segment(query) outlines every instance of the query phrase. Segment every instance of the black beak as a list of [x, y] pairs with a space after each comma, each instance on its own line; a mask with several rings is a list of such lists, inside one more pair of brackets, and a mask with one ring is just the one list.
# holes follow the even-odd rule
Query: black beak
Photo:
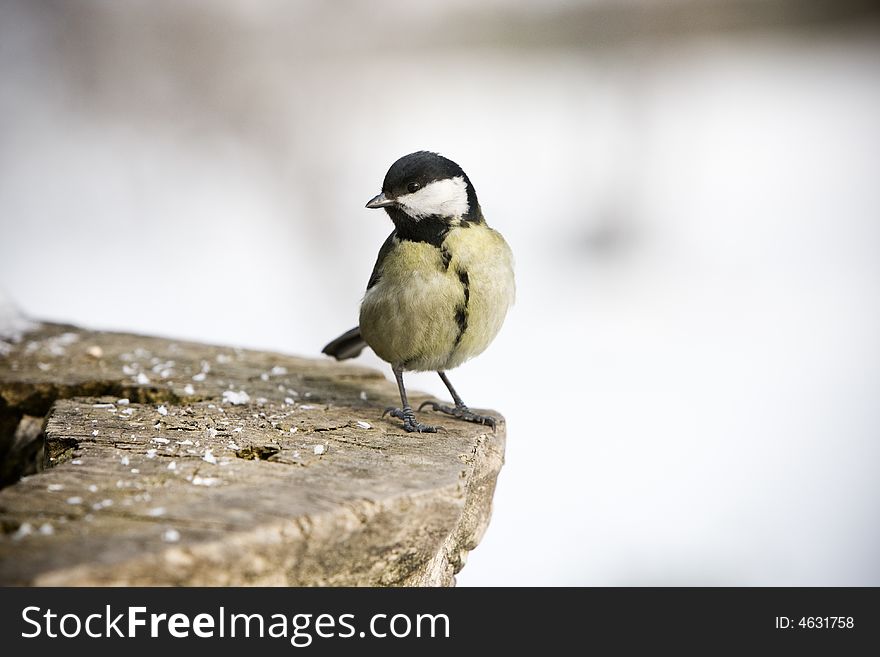
[[365, 207], [372, 209], [383, 208], [392, 206], [396, 204], [396, 201], [393, 199], [389, 199], [383, 192], [368, 201]]

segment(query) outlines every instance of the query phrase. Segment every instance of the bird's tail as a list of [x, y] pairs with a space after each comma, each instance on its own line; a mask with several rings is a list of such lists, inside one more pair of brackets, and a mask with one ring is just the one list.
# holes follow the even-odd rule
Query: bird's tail
[[332, 356], [338, 360], [343, 360], [353, 358], [358, 356], [364, 348], [366, 344], [361, 335], [359, 327], [355, 327], [335, 339], [329, 343], [323, 348], [322, 353]]

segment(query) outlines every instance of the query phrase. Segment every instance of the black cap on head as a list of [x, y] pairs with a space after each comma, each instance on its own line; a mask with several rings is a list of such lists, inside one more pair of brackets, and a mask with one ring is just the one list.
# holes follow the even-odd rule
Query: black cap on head
[[421, 188], [434, 181], [460, 176], [467, 180], [467, 176], [458, 164], [447, 158], [433, 152], [425, 151], [419, 151], [401, 157], [391, 165], [384, 179], [382, 191], [389, 195], [395, 196], [407, 193], [407, 185], [413, 182], [419, 183]]

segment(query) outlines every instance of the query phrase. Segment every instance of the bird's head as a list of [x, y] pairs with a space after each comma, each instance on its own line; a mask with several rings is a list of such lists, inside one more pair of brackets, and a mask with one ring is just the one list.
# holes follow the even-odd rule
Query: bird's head
[[448, 225], [463, 221], [479, 221], [482, 217], [474, 187], [461, 167], [454, 162], [436, 153], [425, 151], [419, 151], [400, 158], [390, 168], [385, 177], [381, 193], [367, 203], [366, 208], [385, 208], [399, 230], [403, 226], [424, 223]]

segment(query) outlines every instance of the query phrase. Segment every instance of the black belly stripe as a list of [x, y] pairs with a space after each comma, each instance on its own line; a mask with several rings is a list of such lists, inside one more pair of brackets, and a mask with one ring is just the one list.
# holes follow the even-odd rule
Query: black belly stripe
[[464, 303], [456, 307], [455, 312], [455, 318], [458, 328], [458, 333], [455, 340], [453, 350], [457, 347], [463, 337], [468, 325], [468, 308], [470, 292], [469, 289], [469, 278], [467, 272], [462, 270], [457, 270], [458, 276], [463, 288], [464, 298]]
[[448, 271], [449, 266], [451, 261], [452, 255], [448, 249], [445, 245], [440, 248], [441, 263], [444, 271]]

